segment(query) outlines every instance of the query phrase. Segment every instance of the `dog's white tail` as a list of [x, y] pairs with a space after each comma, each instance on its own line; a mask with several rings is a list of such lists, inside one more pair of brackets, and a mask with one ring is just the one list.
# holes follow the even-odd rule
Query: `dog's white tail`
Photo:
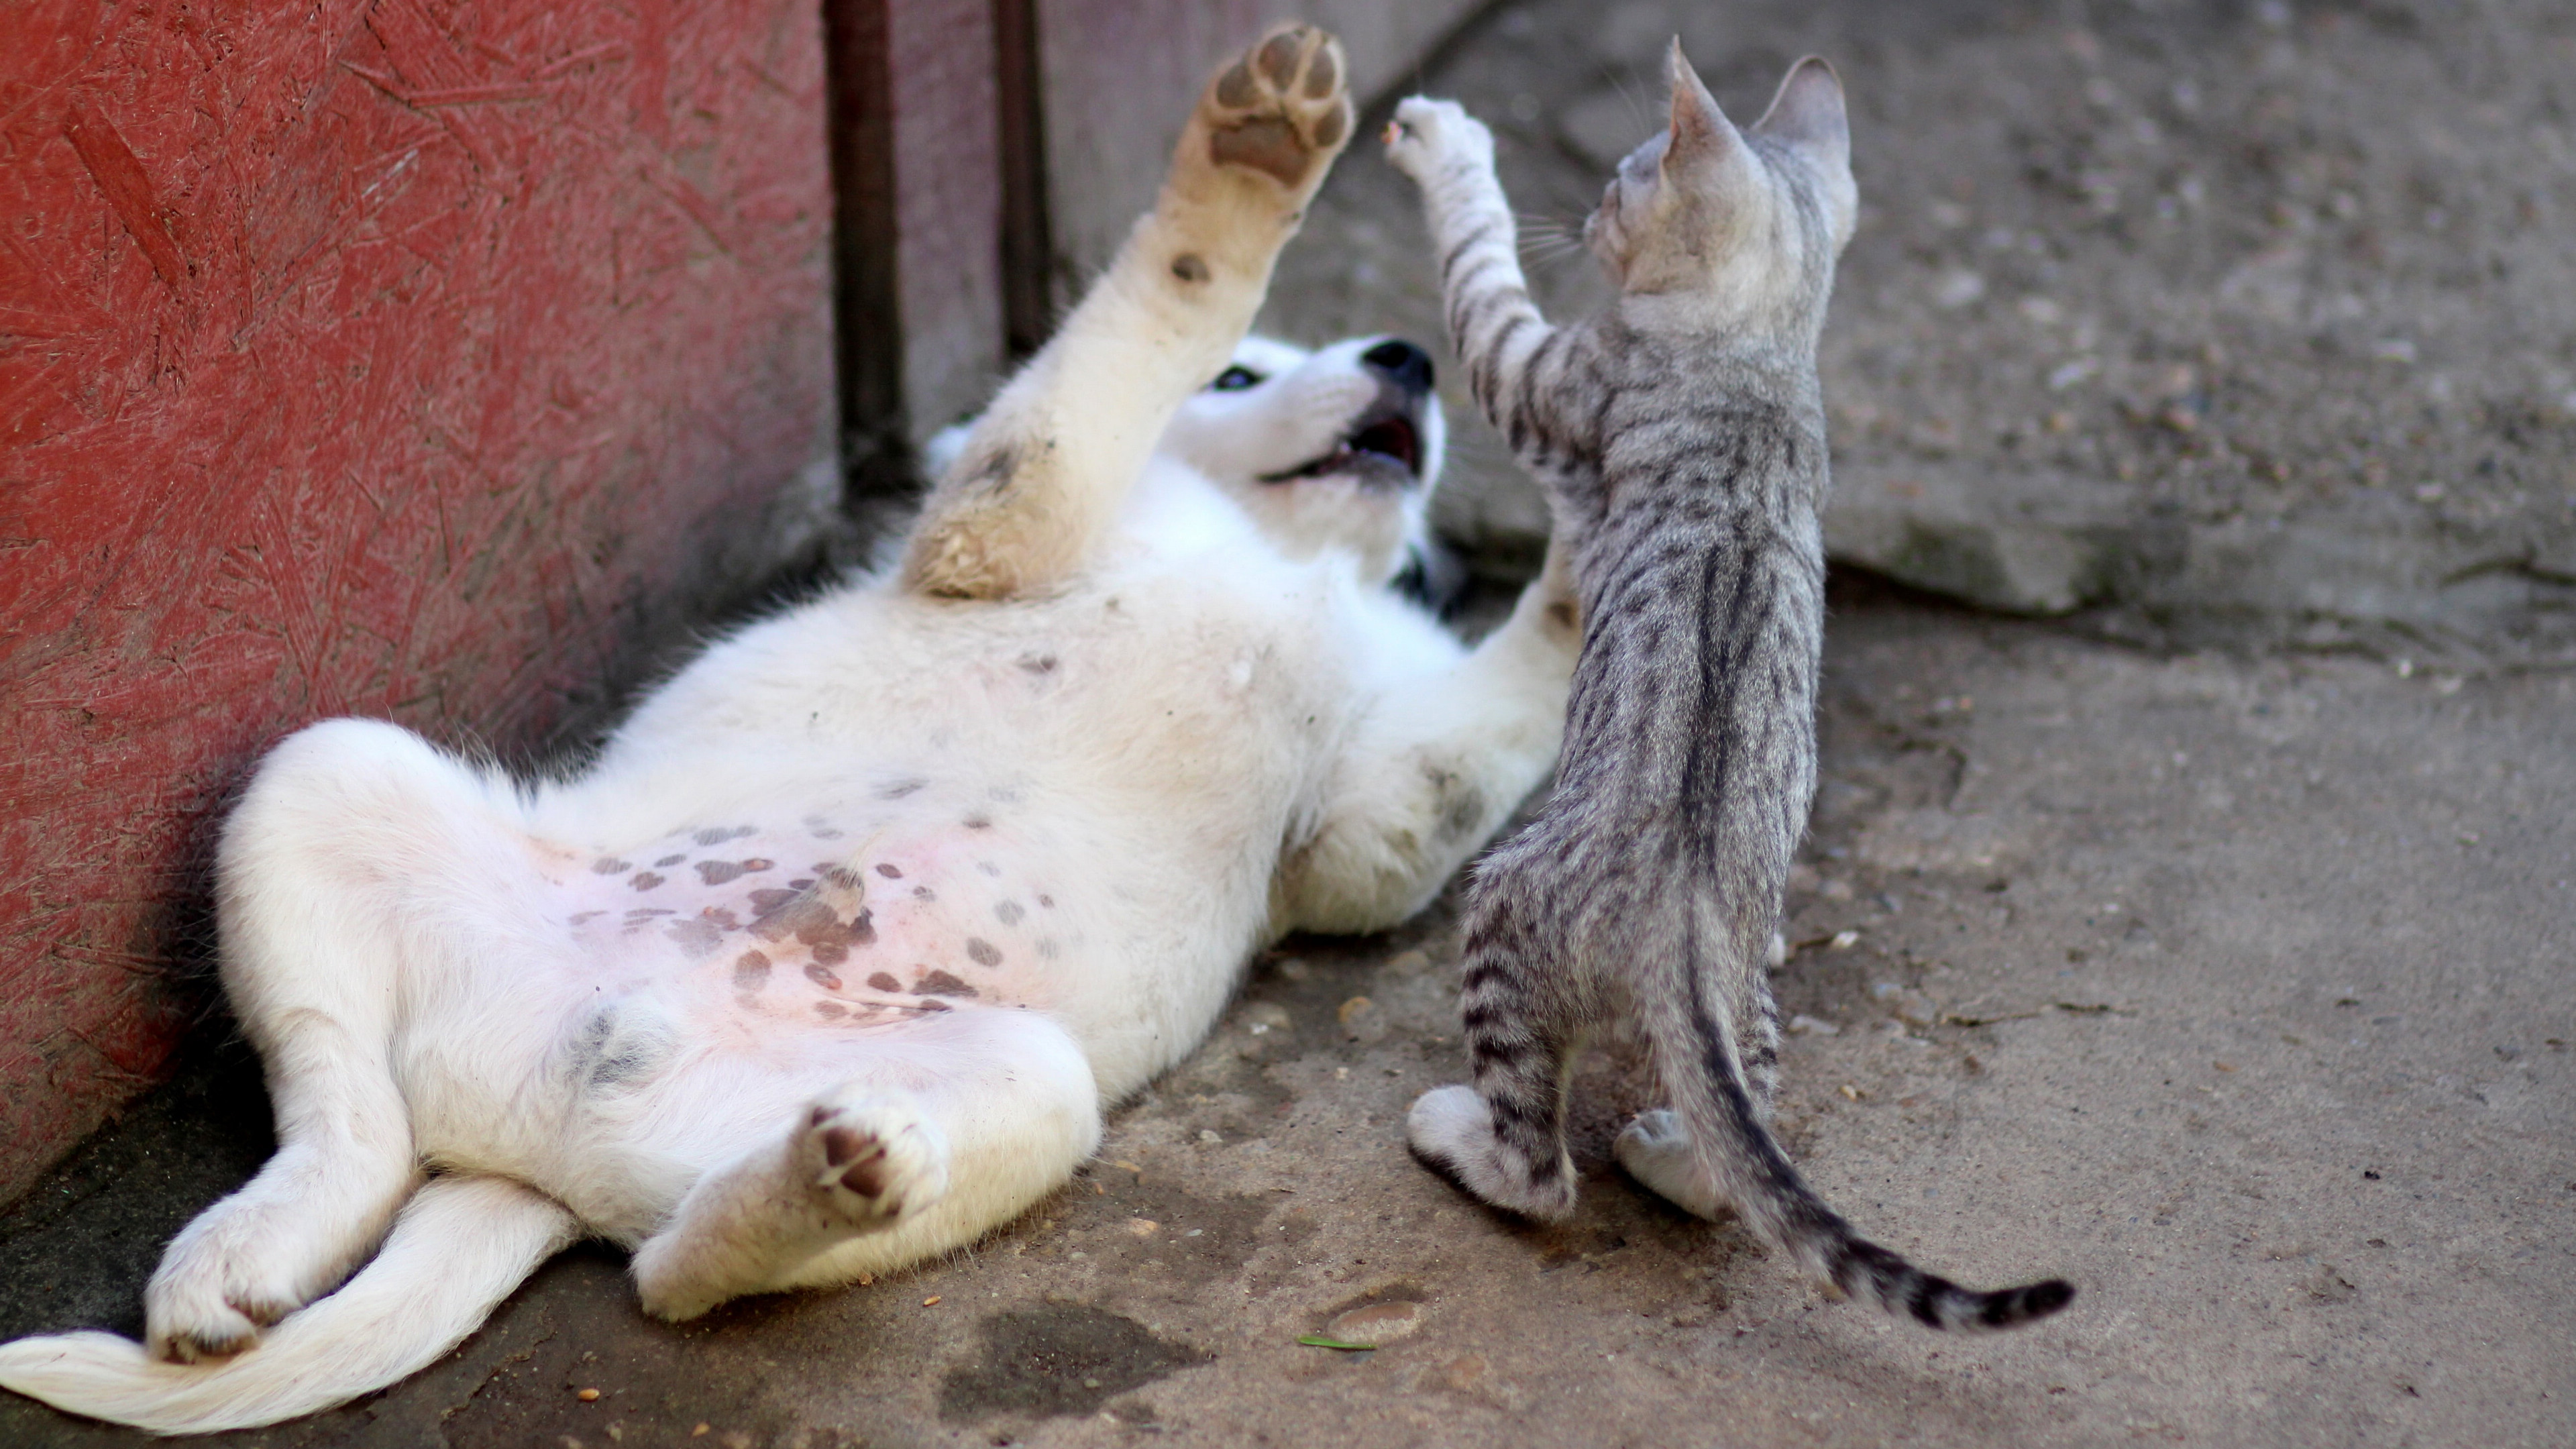
[[323, 1409], [392, 1383], [436, 1361], [471, 1333], [537, 1266], [579, 1236], [579, 1221], [560, 1204], [518, 1183], [492, 1176], [435, 1177], [410, 1198], [378, 1255], [342, 1288], [281, 1320], [252, 1349], [224, 1361], [183, 1365], [151, 1360], [140, 1343], [100, 1331], [36, 1337], [0, 1345], [0, 1386], [74, 1413], [173, 1435], [262, 1426]]

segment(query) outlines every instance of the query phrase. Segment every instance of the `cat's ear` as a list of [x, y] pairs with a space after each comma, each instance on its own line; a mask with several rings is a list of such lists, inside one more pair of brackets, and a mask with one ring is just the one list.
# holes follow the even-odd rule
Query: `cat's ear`
[[1686, 58], [1679, 37], [1674, 38], [1667, 55], [1667, 75], [1670, 88], [1670, 129], [1662, 161], [1665, 168], [1722, 161], [1741, 148], [1742, 139]]
[[1831, 65], [1820, 57], [1808, 56], [1793, 64], [1764, 114], [1752, 127], [1752, 132], [1778, 142], [1805, 161], [1826, 188], [1828, 207], [1833, 213], [1837, 244], [1848, 239], [1856, 216], [1856, 187], [1851, 176], [1849, 128], [1843, 87]]
[[1754, 133], [1773, 137], [1823, 160], [1830, 157], [1842, 165], [1848, 165], [1849, 135], [1844, 95], [1840, 80], [1830, 64], [1820, 57], [1810, 55], [1796, 62], [1785, 76], [1768, 108], [1752, 128]]

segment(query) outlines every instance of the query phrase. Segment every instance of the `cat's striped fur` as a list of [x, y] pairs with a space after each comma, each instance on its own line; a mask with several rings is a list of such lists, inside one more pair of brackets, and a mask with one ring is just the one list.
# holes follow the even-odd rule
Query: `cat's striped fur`
[[1551, 327], [1529, 300], [1486, 130], [1451, 103], [1408, 100], [1387, 132], [1390, 157], [1422, 185], [1441, 266], [1449, 325], [1477, 401], [1549, 492], [1586, 623], [1557, 788], [1534, 821], [1478, 867], [1466, 923], [1463, 1018], [1476, 1086], [1434, 1090], [1414, 1105], [1408, 1131], [1421, 1156], [1493, 1204], [1550, 1219], [1570, 1213], [1577, 1189], [1562, 1130], [1568, 1072], [1585, 1033], [1624, 1009], [1639, 1019], [1673, 1109], [1644, 1115], [1618, 1141], [1622, 1164], [1659, 1193], [1702, 1215], [1727, 1208], [1848, 1293], [1939, 1328], [2006, 1328], [2056, 1311], [2073, 1293], [2061, 1280], [1984, 1294], [1958, 1287], [1857, 1236], [1804, 1182], [1767, 1127], [1777, 1079], [1777, 1014], [1766, 973], [1788, 869], [1813, 797], [1828, 446], [1814, 356], [1835, 266], [1856, 210], [1840, 84], [1821, 60], [1794, 66], [1764, 120], [1738, 133], [1674, 46], [1672, 127], [1624, 161], [1585, 237], [1622, 289], [1617, 302], [1584, 324]]

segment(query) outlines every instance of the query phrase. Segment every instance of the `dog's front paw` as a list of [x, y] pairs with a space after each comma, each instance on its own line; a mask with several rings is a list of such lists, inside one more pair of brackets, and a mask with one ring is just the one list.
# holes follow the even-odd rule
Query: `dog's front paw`
[[1419, 184], [1427, 184], [1436, 174], [1457, 169], [1492, 169], [1495, 147], [1490, 131], [1456, 102], [1416, 96], [1402, 101], [1381, 136], [1390, 163]]
[[926, 1210], [944, 1196], [948, 1181], [948, 1146], [941, 1132], [908, 1105], [865, 1099], [844, 1102], [828, 1098], [812, 1107], [800, 1146], [806, 1182], [819, 1207], [858, 1229], [885, 1227]]
[[1221, 167], [1248, 169], [1269, 176], [1303, 198], [1318, 185], [1327, 166], [1351, 135], [1354, 113], [1346, 90], [1347, 66], [1340, 43], [1327, 32], [1305, 25], [1284, 25], [1273, 30], [1211, 82], [1199, 103], [1197, 121], [1207, 129], [1207, 156]]

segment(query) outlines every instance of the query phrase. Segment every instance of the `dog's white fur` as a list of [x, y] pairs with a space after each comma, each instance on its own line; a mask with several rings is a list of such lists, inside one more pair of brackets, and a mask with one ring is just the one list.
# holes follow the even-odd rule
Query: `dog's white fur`
[[[1290, 930], [1367, 931], [1416, 912], [1551, 766], [1577, 637], [1558, 569], [1471, 653], [1385, 585], [1419, 526], [1423, 491], [1362, 467], [1263, 483], [1333, 449], [1387, 389], [1355, 341], [1309, 355], [1244, 336], [1277, 254], [1351, 124], [1340, 86], [1302, 93], [1330, 38], [1294, 29], [1294, 74], [1253, 62], [1201, 98], [1159, 202], [1079, 309], [963, 439], [898, 563], [721, 641], [645, 700], [586, 770], [530, 784], [472, 766], [389, 724], [341, 719], [302, 729], [269, 754], [223, 833], [218, 894], [226, 992], [268, 1069], [281, 1146], [260, 1175], [181, 1232], [146, 1291], [149, 1346], [94, 1332], [0, 1346], [0, 1384], [77, 1412], [170, 1433], [269, 1424], [395, 1381], [447, 1352], [548, 1255], [583, 1234], [629, 1244], [644, 1306], [678, 1320], [741, 1293], [852, 1282], [965, 1244], [1057, 1188], [1097, 1145], [1103, 1104], [1131, 1094], [1203, 1039], [1252, 950]], [[1305, 173], [1218, 162], [1211, 138], [1249, 116], [1287, 119]], [[1244, 390], [1204, 390], [1231, 357], [1269, 378]], [[1436, 468], [1436, 403], [1411, 413]]]

